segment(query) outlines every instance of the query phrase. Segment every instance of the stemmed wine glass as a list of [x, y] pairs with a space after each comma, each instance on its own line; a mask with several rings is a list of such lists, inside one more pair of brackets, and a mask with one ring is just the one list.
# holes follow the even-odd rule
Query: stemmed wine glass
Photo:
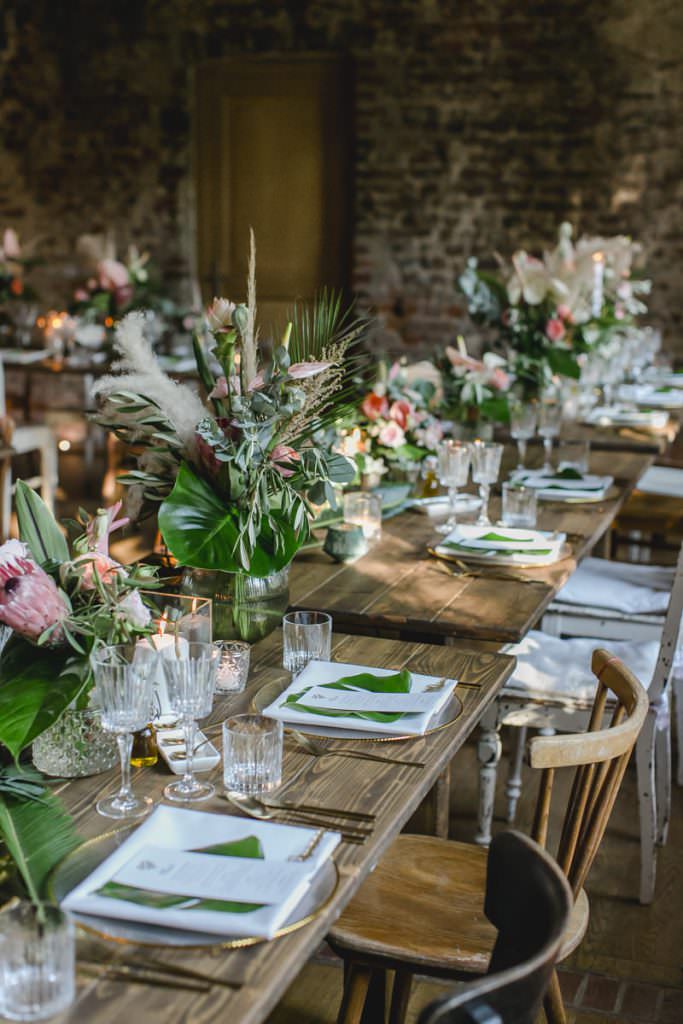
[[215, 787], [210, 783], [197, 780], [193, 773], [196, 726], [197, 720], [206, 717], [212, 708], [220, 652], [209, 643], [189, 642], [186, 650], [177, 656], [163, 656], [162, 662], [171, 706], [182, 722], [185, 744], [185, 772], [183, 778], [166, 786], [163, 793], [166, 798], [176, 802], [195, 802], [207, 800], [215, 794]]
[[535, 404], [517, 399], [512, 399], [509, 404], [510, 422], [510, 431], [512, 438], [516, 441], [518, 450], [518, 470], [525, 469], [527, 442], [533, 437], [536, 430], [537, 416]]
[[487, 526], [491, 525], [488, 513], [488, 508], [490, 493], [490, 486], [497, 481], [500, 469], [501, 460], [504, 448], [501, 444], [476, 440], [472, 445], [472, 474], [474, 482], [479, 484], [479, 490], [482, 501], [482, 506], [476, 525]]
[[150, 797], [137, 798], [132, 791], [130, 777], [130, 761], [134, 732], [144, 727], [149, 720], [153, 696], [153, 687], [158, 665], [158, 655], [156, 649], [143, 643], [114, 645], [94, 653], [91, 659], [95, 681], [95, 696], [101, 710], [101, 721], [104, 731], [116, 733], [121, 763], [121, 785], [117, 795], [100, 799], [95, 808], [103, 816], [119, 819], [133, 819], [146, 816], [154, 804]]
[[469, 473], [471, 457], [471, 445], [457, 440], [444, 440], [439, 446], [437, 451], [439, 476], [440, 482], [448, 488], [449, 508], [449, 517], [445, 523], [436, 527], [438, 532], [448, 534], [457, 527], [457, 492], [458, 488], [466, 485]]
[[541, 401], [538, 414], [538, 433], [543, 438], [544, 452], [544, 464], [542, 468], [543, 473], [552, 473], [552, 466], [551, 461], [553, 445], [553, 439], [559, 437], [562, 419], [562, 403], [556, 398], [548, 398]]

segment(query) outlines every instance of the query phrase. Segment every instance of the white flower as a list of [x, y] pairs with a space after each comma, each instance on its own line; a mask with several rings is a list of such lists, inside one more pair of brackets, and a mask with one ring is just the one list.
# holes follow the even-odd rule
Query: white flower
[[228, 328], [232, 327], [232, 317], [236, 307], [234, 303], [227, 299], [214, 297], [212, 304], [207, 308], [205, 316], [208, 327], [213, 332], [224, 331]]
[[544, 263], [540, 260], [527, 254], [523, 249], [514, 254], [512, 260], [514, 272], [507, 285], [508, 300], [515, 306], [522, 299], [530, 305], [539, 305], [549, 295], [559, 301], [565, 301], [568, 294], [568, 288], [558, 279], [553, 277]]
[[130, 590], [126, 596], [117, 602], [117, 610], [132, 625], [137, 628], [143, 628], [150, 622], [151, 616], [151, 612], [143, 602], [138, 590]]

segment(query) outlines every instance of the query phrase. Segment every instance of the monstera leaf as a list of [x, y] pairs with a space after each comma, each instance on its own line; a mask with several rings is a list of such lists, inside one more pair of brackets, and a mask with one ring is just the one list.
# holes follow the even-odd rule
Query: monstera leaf
[[[172, 492], [161, 505], [159, 512], [159, 526], [169, 551], [181, 564], [195, 568], [236, 572], [246, 569], [239, 548], [240, 532], [238, 514], [234, 507], [226, 506], [208, 484], [193, 472], [192, 468], [182, 464]], [[277, 549], [273, 532], [264, 518], [248, 567], [249, 574], [258, 577], [269, 575], [287, 566], [308, 535], [307, 529], [295, 530], [290, 521], [277, 510], [271, 510], [270, 515], [276, 525], [281, 542]]]
[[22, 750], [47, 728], [55, 723], [73, 700], [77, 697], [87, 684], [84, 664], [73, 658], [73, 653], [68, 649], [56, 650], [45, 647], [37, 647], [15, 634], [8, 640], [0, 660], [0, 745], [4, 745], [16, 760]]

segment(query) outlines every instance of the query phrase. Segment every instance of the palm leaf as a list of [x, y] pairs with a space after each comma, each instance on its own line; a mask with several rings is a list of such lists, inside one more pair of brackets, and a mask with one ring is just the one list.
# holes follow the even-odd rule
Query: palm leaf
[[[44, 899], [46, 878], [59, 861], [80, 844], [81, 840], [76, 832], [72, 819], [58, 798], [47, 790], [43, 790], [40, 797], [25, 799], [0, 791], [0, 836], [7, 848], [25, 885], [29, 897], [36, 905]], [[26, 771], [30, 781], [35, 781], [40, 777], [35, 772]]]
[[332, 346], [343, 345], [345, 349], [358, 341], [368, 325], [368, 319], [362, 316], [354, 316], [353, 305], [342, 311], [342, 293], [324, 288], [315, 297], [312, 304], [297, 302], [288, 313], [288, 319], [292, 325], [289, 347], [290, 358], [293, 363], [307, 361], [321, 360]]

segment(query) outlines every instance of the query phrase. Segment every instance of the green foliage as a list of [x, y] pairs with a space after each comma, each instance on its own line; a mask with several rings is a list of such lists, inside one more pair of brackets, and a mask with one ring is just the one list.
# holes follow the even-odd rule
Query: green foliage
[[69, 558], [68, 544], [54, 517], [40, 497], [31, 487], [19, 480], [16, 486], [16, 509], [20, 538], [29, 548], [35, 560], [41, 565], [51, 562], [60, 562]]
[[46, 881], [53, 868], [80, 843], [71, 818], [57, 797], [41, 785], [41, 776], [30, 768], [21, 772], [14, 770], [4, 770], [0, 775], [0, 837], [12, 858], [30, 899], [38, 906], [44, 899]]

